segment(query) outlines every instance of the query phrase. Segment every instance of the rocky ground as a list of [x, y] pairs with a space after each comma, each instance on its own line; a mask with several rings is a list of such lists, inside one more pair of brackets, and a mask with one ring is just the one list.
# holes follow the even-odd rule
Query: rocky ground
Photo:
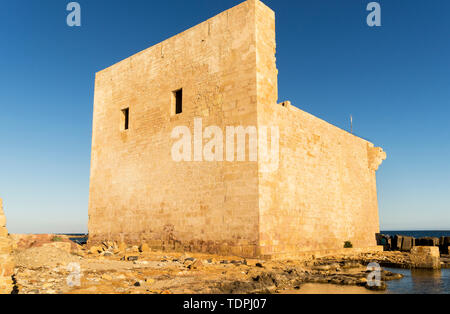
[[[294, 293], [304, 285], [310, 283], [326, 283], [338, 285], [365, 287], [372, 290], [367, 284], [368, 269], [366, 265], [374, 261], [387, 266], [406, 266], [408, 262], [408, 253], [390, 252], [371, 254], [361, 254], [350, 257], [331, 257], [298, 261], [267, 261], [244, 259], [227, 256], [217, 256], [201, 254], [191, 254], [152, 252], [146, 247], [126, 247], [111, 243], [89, 249], [69, 242], [64, 238], [57, 241], [34, 241], [30, 248], [30, 243], [17, 247], [15, 253], [16, 266], [15, 273], [16, 292], [20, 294], [55, 294], [68, 293], [72, 294], [85, 293], [91, 294], [104, 293], [135, 294], [182, 294], [237, 293], [241, 294], [256, 293]], [[385, 289], [385, 281], [399, 279], [402, 276], [382, 270], [382, 285], [374, 289]]]

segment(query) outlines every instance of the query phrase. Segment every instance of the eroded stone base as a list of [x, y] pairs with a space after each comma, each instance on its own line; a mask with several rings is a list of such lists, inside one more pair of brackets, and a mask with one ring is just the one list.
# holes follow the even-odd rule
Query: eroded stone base
[[162, 240], [149, 239], [141, 236], [116, 236], [110, 237], [98, 236], [90, 237], [89, 235], [88, 246], [98, 245], [104, 242], [113, 241], [119, 243], [124, 243], [128, 246], [135, 245], [139, 246], [145, 244], [153, 251], [174, 252], [183, 252], [202, 253], [222, 255], [231, 255], [249, 258], [260, 257], [260, 251], [259, 246], [248, 241], [204, 241], [198, 240], [188, 241], [168, 240], [170, 239]]
[[358, 248], [340, 249], [321, 250], [307, 251], [302, 251], [286, 253], [282, 253], [270, 255], [263, 255], [262, 257], [265, 259], [278, 260], [299, 259], [322, 258], [330, 256], [351, 256], [361, 254], [372, 253], [376, 253], [383, 252], [383, 246], [375, 246], [373, 247]]
[[89, 236], [88, 246], [95, 246], [107, 242], [125, 243], [128, 246], [139, 246], [146, 244], [152, 251], [173, 252], [181, 252], [202, 253], [222, 255], [231, 255], [246, 258], [259, 258], [267, 260], [306, 259], [313, 257], [318, 258], [334, 255], [353, 255], [363, 253], [372, 253], [383, 252], [383, 247], [379, 246], [360, 248], [343, 249], [335, 250], [295, 251], [273, 254], [264, 254], [264, 249], [255, 243], [243, 240], [235, 241], [206, 241], [196, 240], [192, 241], [162, 240], [149, 239], [141, 235], [117, 235], [112, 237], [102, 236]]

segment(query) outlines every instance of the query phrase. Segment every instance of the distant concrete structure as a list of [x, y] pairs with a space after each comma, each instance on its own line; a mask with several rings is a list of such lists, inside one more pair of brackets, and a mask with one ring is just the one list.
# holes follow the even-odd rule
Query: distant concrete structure
[[410, 257], [411, 261], [412, 268], [436, 269], [440, 269], [441, 265], [439, 247], [423, 246], [417, 246], [412, 248]]
[[[294, 107], [288, 101], [278, 105], [275, 28], [275, 13], [258, 0], [249, 0], [186, 31], [126, 59], [96, 74], [93, 125], [89, 212], [89, 243], [112, 240], [134, 243], [147, 243], [154, 249], [208, 252], [253, 257], [289, 256], [304, 252], [342, 250], [346, 241], [351, 241], [355, 249], [376, 247], [376, 235], [379, 231], [376, 172], [387, 154], [372, 144]], [[228, 126], [258, 127], [275, 126], [279, 127], [279, 163], [273, 171], [264, 171], [264, 161], [174, 162], [171, 153], [173, 144], [172, 131], [179, 126], [187, 126], [193, 131], [195, 118], [201, 118], [204, 126], [217, 126], [223, 130]], [[250, 149], [246, 147], [247, 157]]]

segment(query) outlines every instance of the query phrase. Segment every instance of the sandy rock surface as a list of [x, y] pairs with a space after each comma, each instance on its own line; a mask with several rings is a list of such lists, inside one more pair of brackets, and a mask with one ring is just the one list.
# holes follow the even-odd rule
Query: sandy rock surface
[[[324, 283], [344, 286], [365, 288], [367, 284], [367, 264], [374, 261], [404, 263], [407, 256], [402, 253], [372, 254], [344, 257], [340, 256], [298, 261], [275, 261], [253, 260], [230, 256], [154, 252], [142, 247], [127, 247], [119, 244], [107, 243], [94, 249], [80, 246], [68, 252], [67, 246], [50, 243], [16, 251], [14, 256], [16, 261], [15, 277], [18, 293], [29, 294], [96, 293], [143, 294], [182, 293], [186, 294], [233, 293], [245, 294], [250, 293], [290, 293], [297, 291], [306, 284]], [[399, 279], [401, 276], [387, 272], [382, 272], [382, 281]]]
[[[21, 238], [14, 255], [16, 263], [15, 273], [16, 291], [22, 294], [97, 294], [101, 293], [128, 294], [167, 294], [171, 293], [184, 294], [202, 294], [217, 293], [221, 294], [276, 293], [301, 293], [312, 290], [311, 287], [319, 288], [326, 284], [331, 287], [348, 287], [336, 291], [356, 291], [377, 292], [386, 289], [386, 281], [402, 279], [402, 276], [380, 269], [380, 285], [375, 287], [369, 285], [368, 276], [371, 272], [367, 265], [374, 263], [384, 266], [407, 268], [411, 267], [411, 254], [404, 252], [387, 252], [332, 256], [321, 258], [312, 257], [301, 260], [270, 261], [251, 259], [245, 259], [233, 256], [222, 256], [202, 254], [154, 252], [144, 245], [129, 247], [122, 243], [106, 242], [100, 245], [89, 247], [67, 242], [68, 240], [56, 241], [53, 236], [38, 241]], [[443, 256], [441, 260], [444, 265], [450, 261]]]
[[66, 265], [72, 262], [79, 262], [81, 258], [56, 247], [48, 246], [43, 246], [41, 247], [35, 247], [25, 250], [14, 255], [16, 267], [22, 267], [26, 268], [33, 269], [44, 267], [54, 267], [60, 265]]

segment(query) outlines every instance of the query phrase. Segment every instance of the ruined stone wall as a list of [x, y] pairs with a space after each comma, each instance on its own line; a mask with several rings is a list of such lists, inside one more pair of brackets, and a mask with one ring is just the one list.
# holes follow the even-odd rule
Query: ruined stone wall
[[[177, 140], [171, 139], [171, 131], [178, 126], [188, 126], [193, 134], [194, 118], [202, 118], [204, 127], [214, 125], [225, 130], [225, 126], [256, 126], [256, 96], [255, 1], [247, 1], [163, 42], [133, 56], [97, 74], [95, 88], [89, 215], [89, 241], [114, 240], [136, 242], [148, 241], [154, 248], [183, 249], [252, 255], [256, 254], [258, 240], [258, 198], [257, 163], [245, 162], [185, 162], [177, 163], [172, 160], [171, 153], [172, 145]], [[171, 114], [172, 91], [183, 88], [183, 113], [179, 115]], [[130, 107], [130, 130], [124, 131], [120, 129], [121, 110]]]
[[14, 271], [14, 264], [12, 256], [12, 242], [9, 238], [8, 233], [6, 226], [6, 218], [3, 210], [3, 206], [2, 199], [0, 199], [0, 294], [9, 294], [12, 292], [13, 284], [12, 278]]

